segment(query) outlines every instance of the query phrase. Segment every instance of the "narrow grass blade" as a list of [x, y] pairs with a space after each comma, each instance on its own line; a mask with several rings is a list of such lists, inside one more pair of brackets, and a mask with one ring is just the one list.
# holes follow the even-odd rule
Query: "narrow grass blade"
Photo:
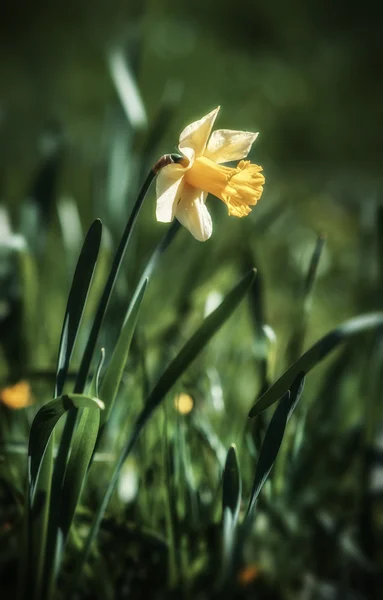
[[326, 335], [300, 357], [259, 399], [250, 411], [249, 416], [254, 417], [275, 403], [281, 396], [287, 392], [300, 372], [307, 373], [320, 362], [332, 351], [338, 346], [353, 337], [360, 334], [383, 325], [383, 312], [378, 312], [374, 313], [370, 313], [356, 317], [347, 321]]
[[57, 212], [66, 255], [66, 259], [70, 276], [77, 261], [83, 238], [83, 233], [78, 205], [72, 197], [68, 196], [64, 196], [57, 202]]
[[44, 581], [44, 577], [46, 541], [48, 533], [49, 523], [49, 509], [51, 498], [52, 487], [53, 455], [53, 444], [49, 443], [46, 447], [46, 452], [43, 454], [36, 477], [33, 490], [33, 498], [31, 486], [29, 487], [30, 495], [27, 528], [28, 526], [28, 544], [29, 556], [27, 559], [27, 574], [26, 581], [20, 585], [25, 588], [21, 592], [23, 599], [30, 596], [34, 600], [41, 600], [43, 597]]
[[166, 233], [160, 241], [150, 258], [146, 266], [135, 291], [133, 297], [131, 301], [131, 305], [135, 303], [136, 299], [145, 280], [149, 280], [153, 273], [156, 267], [161, 256], [166, 250], [169, 246], [175, 237], [181, 226], [177, 220], [173, 220], [175, 221], [171, 224]]
[[145, 109], [137, 84], [128, 64], [123, 54], [121, 49], [115, 49], [108, 53], [108, 63], [111, 75], [127, 118], [134, 130], [141, 130], [147, 128], [147, 118]]
[[49, 150], [43, 153], [42, 159], [37, 171], [34, 176], [27, 194], [27, 197], [20, 207], [20, 219], [19, 230], [24, 235], [35, 254], [41, 259], [46, 246], [47, 234], [53, 218], [59, 174], [61, 168], [63, 155], [62, 148], [62, 137], [60, 129], [55, 125], [42, 133], [43, 136], [48, 134], [53, 142]]
[[223, 476], [222, 509], [222, 568], [220, 580], [221, 586], [232, 578], [235, 541], [237, 524], [241, 500], [241, 480], [235, 445], [233, 444], [230, 448], [227, 455]]
[[101, 522], [118, 481], [120, 471], [145, 425], [168, 392], [210, 340], [235, 310], [249, 289], [254, 280], [256, 272], [253, 270], [248, 273], [226, 297], [217, 309], [208, 316], [197, 331], [184, 346], [162, 375], [150, 395], [144, 408], [136, 420], [132, 433], [118, 460], [110, 482], [91, 529], [83, 553], [78, 562], [73, 582], [76, 585], [89, 555], [93, 543], [98, 533]]
[[[100, 411], [96, 411], [89, 408], [84, 408], [79, 411], [78, 423], [72, 439], [70, 454], [65, 472], [64, 480], [62, 484], [62, 491], [58, 500], [59, 504], [59, 510], [54, 506], [54, 514], [57, 520], [57, 528], [61, 533], [59, 540], [59, 549], [65, 543], [75, 512], [84, 485], [86, 480], [87, 472], [93, 457], [100, 427]], [[105, 355], [105, 351], [102, 347], [99, 363], [88, 391], [90, 397], [99, 397], [99, 378]], [[61, 553], [57, 551], [57, 562], [61, 557]]]
[[45, 452], [55, 426], [60, 418], [69, 410], [75, 408], [92, 408], [103, 409], [104, 405], [100, 400], [77, 394], [71, 394], [62, 396], [47, 403], [38, 411], [32, 424], [30, 433], [28, 453], [31, 494], [33, 494], [34, 488]]
[[102, 418], [102, 423], [107, 421], [113, 406], [122, 377], [128, 356], [131, 342], [137, 321], [139, 312], [147, 285], [147, 279], [141, 283], [134, 301], [130, 306], [117, 342], [110, 361], [102, 380], [100, 388], [100, 396], [103, 400], [106, 408], [105, 413]]
[[232, 514], [233, 522], [234, 526], [238, 518], [241, 499], [241, 480], [236, 450], [236, 446], [232, 443], [227, 455], [223, 476], [223, 487], [222, 504], [223, 512], [228, 508]]
[[322, 254], [326, 239], [324, 234], [319, 235], [313, 252], [311, 258], [300, 296], [301, 296], [296, 304], [295, 319], [294, 317], [295, 324], [293, 332], [287, 349], [288, 363], [294, 362], [301, 354], [306, 333], [311, 306], [313, 292], [319, 264]]
[[292, 389], [285, 392], [280, 401], [269, 424], [261, 449], [256, 469], [255, 476], [249, 502], [247, 514], [247, 518], [250, 517], [258, 497], [271, 470], [277, 457], [284, 434], [286, 425], [302, 394], [305, 380], [304, 374], [300, 372], [290, 388]]
[[253, 320], [256, 337], [257, 347], [257, 359], [259, 360], [260, 378], [260, 386], [262, 390], [267, 385], [268, 375], [268, 355], [269, 343], [264, 328], [265, 323], [264, 308], [264, 303], [263, 280], [259, 273], [249, 295], [249, 303]]
[[95, 411], [90, 408], [86, 408], [81, 411], [81, 415], [76, 430], [72, 444], [62, 489], [61, 500], [60, 520], [59, 527], [62, 533], [64, 542], [66, 540], [85, 481], [88, 469], [94, 450], [99, 430], [100, 422], [100, 410]]
[[99, 361], [96, 368], [94, 375], [87, 391], [89, 396], [94, 397], [100, 398], [99, 387], [100, 389], [100, 377], [105, 358], [105, 349], [101, 348]]
[[382, 280], [383, 282], [383, 206], [379, 206], [377, 210], [377, 229], [378, 251], [378, 258], [379, 272], [381, 285], [383, 285]]
[[216, 460], [221, 470], [223, 470], [226, 462], [227, 454], [226, 449], [205, 415], [201, 418], [194, 415], [192, 421], [193, 427], [203, 443], [209, 448]]
[[149, 396], [147, 403], [139, 419], [140, 423], [147, 420], [169, 390], [193, 361], [213, 336], [220, 328], [234, 311], [250, 288], [255, 278], [255, 269], [248, 273], [226, 297], [216, 310], [211, 313], [204, 321], [202, 325], [184, 346], [162, 375]]
[[83, 244], [74, 275], [65, 313], [59, 348], [57, 370], [56, 378], [55, 397], [60, 396], [62, 393], [69, 367], [69, 364], [85, 305], [92, 279], [100, 247], [102, 231], [102, 226], [101, 221], [95, 220], [92, 224], [88, 232]]

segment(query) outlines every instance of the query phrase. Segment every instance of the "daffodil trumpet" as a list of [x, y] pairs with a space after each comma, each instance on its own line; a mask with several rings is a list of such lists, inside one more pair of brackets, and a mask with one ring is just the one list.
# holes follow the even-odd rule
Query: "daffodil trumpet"
[[[182, 158], [173, 160], [169, 164], [161, 165], [157, 178], [157, 200], [156, 217], [159, 222], [170, 222], [175, 218], [190, 231], [197, 240], [206, 241], [212, 235], [212, 221], [206, 205], [206, 198], [209, 193], [226, 204], [230, 216], [243, 217], [249, 214], [252, 206], [256, 205], [263, 192], [264, 177], [260, 166], [245, 160], [258, 134], [244, 131], [218, 130], [211, 132], [220, 107], [188, 126], [182, 132], [179, 139], [179, 148]], [[228, 167], [224, 163], [240, 161], [235, 168]]]

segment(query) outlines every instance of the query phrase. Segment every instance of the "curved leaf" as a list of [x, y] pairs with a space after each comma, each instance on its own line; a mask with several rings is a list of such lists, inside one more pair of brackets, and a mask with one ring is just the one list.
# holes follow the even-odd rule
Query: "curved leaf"
[[226, 297], [220, 305], [206, 318], [201, 326], [188, 341], [168, 367], [160, 378], [152, 391], [142, 412], [136, 424], [138, 428], [147, 420], [166, 394], [214, 335], [234, 311], [250, 288], [255, 278], [256, 270], [251, 270]]
[[99, 399], [93, 398], [78, 394], [73, 394], [69, 395], [64, 395], [49, 402], [42, 407], [35, 416], [30, 432], [28, 452], [29, 462], [30, 490], [32, 495], [34, 487], [45, 452], [55, 426], [60, 418], [69, 410], [73, 408], [92, 408], [103, 409], [104, 405]]
[[108, 418], [113, 406], [118, 390], [126, 363], [139, 312], [148, 281], [146, 278], [141, 284], [130, 306], [108, 366], [103, 377], [100, 388], [100, 397], [104, 400], [106, 409], [101, 422], [105, 422]]
[[80, 324], [98, 256], [101, 241], [102, 229], [102, 225], [101, 221], [97, 219], [91, 225], [84, 241], [74, 274], [63, 323], [58, 355], [58, 362], [56, 372], [56, 379], [55, 396], [61, 396], [69, 367], [69, 363], [75, 342]]
[[249, 412], [249, 417], [254, 417], [271, 406], [273, 404], [287, 392], [300, 372], [307, 373], [321, 361], [340, 344], [347, 341], [351, 338], [366, 331], [383, 325], [383, 312], [376, 312], [356, 317], [347, 321], [326, 335], [300, 357], [259, 399]]
[[90, 408], [86, 408], [81, 411], [81, 415], [76, 429], [66, 470], [63, 485], [60, 504], [60, 527], [63, 533], [65, 540], [69, 531], [75, 512], [86, 478], [88, 467], [92, 458], [99, 430], [100, 416], [100, 411], [95, 411]]
[[273, 466], [279, 451], [285, 431], [286, 425], [302, 394], [305, 380], [304, 374], [300, 372], [290, 389], [283, 395], [276, 409], [266, 432], [258, 460], [250, 499], [247, 513], [247, 517], [251, 515], [260, 492]]

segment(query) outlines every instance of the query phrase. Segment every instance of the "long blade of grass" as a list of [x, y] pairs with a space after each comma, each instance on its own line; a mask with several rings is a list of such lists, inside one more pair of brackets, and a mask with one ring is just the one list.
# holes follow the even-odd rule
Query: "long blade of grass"
[[100, 411], [95, 411], [90, 408], [86, 408], [81, 411], [81, 415], [76, 430], [72, 445], [63, 483], [60, 506], [60, 520], [59, 527], [62, 534], [62, 544], [66, 540], [85, 481], [88, 469], [94, 450], [99, 430], [100, 422]]
[[136, 130], [146, 129], [147, 125], [147, 118], [145, 108], [136, 81], [124, 56], [122, 50], [118, 48], [110, 51], [107, 58], [111, 76], [114, 83], [127, 118], [132, 127]]
[[46, 538], [47, 539], [49, 524], [49, 509], [52, 489], [51, 485], [53, 466], [53, 444], [49, 443], [41, 460], [33, 489], [33, 498], [31, 493], [32, 489], [30, 485], [28, 486], [29, 498], [29, 505], [27, 525], [27, 540], [29, 557], [27, 557], [26, 574], [25, 581], [21, 583], [20, 590], [20, 600], [30, 595], [33, 600], [39, 600], [43, 597]]
[[252, 270], [244, 277], [226, 297], [216, 310], [206, 317], [200, 328], [196, 332], [188, 341], [168, 367], [158, 381], [151, 393], [144, 408], [141, 412], [136, 421], [129, 439], [122, 451], [119, 458], [104, 497], [92, 526], [83, 552], [78, 561], [76, 572], [72, 581], [75, 587], [87, 560], [94, 541], [98, 533], [101, 522], [118, 481], [120, 471], [145, 425], [168, 392], [210, 340], [232, 314], [248, 291], [255, 278], [256, 271]]
[[280, 399], [290, 388], [298, 374], [302, 372], [306, 374], [320, 362], [332, 351], [339, 345], [360, 334], [383, 325], [383, 312], [378, 312], [374, 313], [370, 313], [356, 317], [345, 322], [322, 338], [300, 357], [259, 399], [249, 412], [249, 417], [255, 417]]
[[237, 458], [235, 445], [233, 444], [228, 451], [223, 476], [222, 509], [222, 542], [223, 546], [222, 551], [222, 568], [220, 581], [222, 585], [231, 579], [234, 565], [233, 562], [234, 557], [233, 552], [235, 544], [236, 530], [241, 500], [241, 477]]
[[303, 373], [299, 373], [291, 387], [282, 397], [276, 409], [266, 432], [258, 460], [247, 512], [247, 519], [250, 518], [255, 506], [257, 499], [272, 468], [277, 457], [282, 441], [287, 423], [302, 394], [304, 385], [305, 378]]
[[229, 317], [241, 301], [250, 288], [255, 278], [256, 270], [251, 270], [226, 297], [216, 310], [211, 313], [204, 321], [202, 325], [184, 346], [180, 352], [164, 372], [155, 386], [150, 395], [139, 419], [140, 422], [146, 422], [165, 395], [171, 388], [208, 342]]
[[61, 396], [67, 375], [70, 361], [89, 290], [98, 256], [101, 241], [102, 229], [102, 225], [101, 221], [97, 219], [91, 225], [84, 241], [74, 275], [65, 313], [60, 342], [59, 346], [58, 359], [56, 374], [55, 397]]
[[[74, 434], [71, 447], [71, 452], [68, 461], [59, 502], [59, 507], [53, 507], [58, 524], [57, 526], [60, 532], [59, 545], [56, 559], [58, 565], [63, 546], [66, 540], [85, 481], [88, 469], [94, 454], [95, 447], [99, 432], [100, 424], [100, 411], [96, 411], [89, 408], [81, 409], [77, 427]], [[99, 363], [88, 391], [90, 397], [99, 397], [99, 378], [105, 355], [104, 349], [102, 347]]]
[[300, 296], [299, 300], [296, 304], [295, 319], [295, 324], [292, 335], [287, 348], [288, 364], [295, 361], [301, 354], [306, 333], [312, 300], [314, 286], [317, 275], [319, 263], [321, 258], [326, 239], [326, 235], [322, 234], [318, 236], [316, 244], [313, 251]]
[[228, 508], [233, 516], [233, 523], [235, 524], [238, 518], [241, 499], [241, 480], [236, 450], [236, 446], [232, 444], [227, 454], [225, 466], [223, 474], [223, 481], [222, 504], [223, 511]]
[[110, 361], [102, 380], [100, 388], [100, 396], [104, 401], [106, 409], [101, 420], [103, 424], [107, 421], [114, 404], [115, 399], [119, 388], [123, 373], [128, 357], [131, 342], [137, 321], [141, 305], [148, 282], [146, 278], [137, 290], [134, 300], [130, 306], [123, 325], [121, 332], [119, 336]]
[[145, 280], [149, 280], [153, 273], [158, 263], [161, 256], [166, 250], [172, 242], [175, 237], [181, 226], [179, 222], [176, 219], [170, 226], [165, 234], [155, 249], [148, 262], [146, 266], [138, 284], [134, 293], [131, 301], [131, 305], [135, 303], [136, 299]]

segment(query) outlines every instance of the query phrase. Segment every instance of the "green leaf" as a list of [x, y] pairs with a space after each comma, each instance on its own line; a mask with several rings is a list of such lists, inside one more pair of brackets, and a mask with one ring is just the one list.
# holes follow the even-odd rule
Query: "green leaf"
[[99, 430], [100, 420], [100, 411], [96, 411], [91, 408], [84, 408], [81, 412], [81, 414], [72, 443], [70, 456], [68, 462], [64, 480], [61, 498], [60, 523], [60, 527], [65, 541], [68, 534], [83, 487], [85, 482], [88, 469], [94, 450]]
[[184, 346], [162, 375], [152, 391], [147, 401], [146, 405], [137, 422], [137, 427], [139, 430], [147, 420], [166, 394], [185, 371], [213, 336], [220, 328], [234, 311], [249, 289], [255, 278], [255, 269], [248, 273], [226, 297], [216, 310], [211, 313], [204, 321], [202, 325]]
[[305, 380], [304, 374], [300, 372], [290, 388], [282, 397], [276, 409], [266, 432], [257, 464], [254, 480], [247, 513], [247, 518], [251, 515], [260, 492], [273, 466], [279, 451], [285, 431], [286, 425], [302, 394]]
[[236, 530], [241, 500], [241, 480], [235, 445], [233, 444], [228, 451], [223, 476], [222, 513], [222, 560], [221, 585], [231, 579], [234, 565], [234, 553]]
[[383, 325], [383, 312], [378, 312], [374, 313], [370, 313], [356, 317], [347, 321], [326, 335], [300, 357], [259, 399], [249, 412], [249, 417], [254, 417], [272, 405], [283, 395], [287, 392], [300, 372], [307, 373], [320, 362], [332, 351], [338, 346], [353, 337], [369, 330]]
[[134, 293], [133, 297], [131, 301], [131, 305], [135, 302], [143, 284], [145, 280], [149, 280], [153, 273], [158, 263], [161, 256], [166, 250], [172, 242], [175, 237], [181, 226], [177, 220], [174, 221], [167, 230], [165, 234], [156, 247], [149, 260], [146, 266], [138, 284]]
[[108, 55], [108, 63], [110, 74], [114, 83], [128, 121], [134, 130], [142, 130], [147, 128], [147, 117], [145, 109], [137, 82], [126, 59], [126, 57], [121, 48], [114, 48]]
[[227, 452], [219, 437], [215, 432], [211, 424], [204, 413], [203, 417], [196, 414], [192, 419], [192, 426], [198, 434], [202, 441], [214, 455], [221, 470], [225, 469], [224, 468], [227, 456]]
[[323, 234], [318, 236], [317, 240], [309, 265], [301, 292], [296, 301], [295, 306], [294, 326], [292, 335], [287, 348], [288, 363], [294, 362], [301, 354], [306, 333], [311, 306], [313, 291], [319, 264], [325, 243], [326, 238]]
[[29, 471], [31, 494], [33, 494], [36, 481], [47, 446], [55, 426], [60, 418], [69, 410], [75, 408], [91, 408], [103, 409], [104, 405], [99, 399], [93, 398], [78, 394], [72, 394], [70, 395], [64, 395], [45, 404], [38, 412], [35, 417], [31, 427], [28, 452], [29, 462]]
[[234, 526], [238, 518], [241, 499], [241, 480], [239, 468], [236, 451], [236, 446], [232, 443], [227, 455], [223, 476], [223, 490], [222, 503], [223, 513], [227, 507], [231, 511], [233, 519]]
[[105, 358], [105, 349], [101, 347], [99, 361], [96, 368], [91, 382], [87, 391], [88, 395], [92, 397], [96, 397], [99, 398], [100, 396], [99, 390], [100, 386], [100, 377]]
[[89, 534], [84, 551], [78, 562], [76, 572], [73, 579], [74, 586], [76, 585], [89, 555], [94, 540], [97, 534], [103, 517], [118, 481], [120, 471], [145, 425], [167, 393], [219, 329], [232, 314], [248, 291], [255, 278], [256, 271], [252, 270], [244, 277], [226, 297], [216, 310], [206, 317], [201, 326], [184, 346], [162, 375], [150, 395], [144, 408], [137, 419], [130, 437], [119, 458]]
[[[93, 455], [100, 427], [100, 411], [96, 411], [89, 408], [84, 408], [79, 411], [78, 418], [78, 423], [72, 438], [71, 450], [66, 469], [60, 497], [60, 508], [55, 513], [58, 523], [57, 527], [60, 529], [62, 534], [61, 539], [65, 542], [73, 520], [76, 508], [81, 496], [82, 491]], [[99, 397], [99, 378], [105, 355], [105, 351], [102, 347], [98, 365], [88, 391], [89, 397]]]
[[56, 380], [55, 397], [62, 394], [69, 367], [69, 364], [78, 332], [98, 256], [101, 241], [102, 229], [101, 221], [97, 219], [92, 224], [84, 241], [74, 274], [65, 314], [64, 319], [59, 347], [57, 368], [56, 373]]
[[33, 600], [40, 600], [43, 596], [43, 591], [45, 583], [44, 578], [45, 557], [46, 541], [48, 533], [49, 523], [49, 508], [51, 499], [52, 485], [51, 487], [53, 464], [53, 444], [49, 443], [41, 460], [33, 491], [33, 498], [31, 487], [29, 486], [30, 494], [27, 526], [29, 535], [28, 544], [29, 557], [26, 557], [26, 563], [27, 575], [24, 582], [21, 583], [21, 597], [24, 598], [30, 595]]
[[115, 347], [110, 361], [102, 380], [100, 388], [100, 396], [105, 403], [106, 409], [101, 422], [107, 421], [113, 406], [122, 377], [128, 356], [131, 342], [137, 321], [139, 312], [148, 281], [146, 278], [141, 284], [135, 297], [133, 302], [131, 303]]

